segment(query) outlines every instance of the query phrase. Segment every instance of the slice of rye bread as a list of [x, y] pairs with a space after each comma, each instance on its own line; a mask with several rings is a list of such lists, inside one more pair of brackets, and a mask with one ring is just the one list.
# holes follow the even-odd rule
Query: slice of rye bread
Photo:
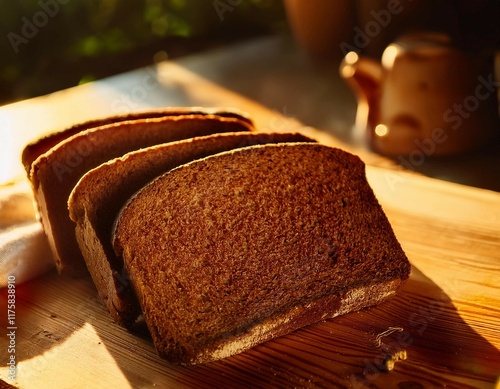
[[253, 127], [238, 119], [207, 115], [186, 115], [120, 122], [83, 131], [61, 142], [40, 157], [33, 163], [30, 177], [40, 216], [52, 250], [56, 266], [60, 274], [75, 276], [87, 274], [87, 269], [75, 237], [75, 227], [69, 216], [67, 204], [70, 193], [81, 177], [88, 171], [111, 159], [121, 156], [131, 151], [157, 144], [216, 133], [250, 131]]
[[173, 107], [161, 109], [142, 111], [100, 118], [79, 123], [60, 131], [54, 132], [27, 145], [24, 149], [22, 155], [22, 162], [27, 173], [29, 175], [33, 162], [41, 155], [48, 151], [62, 141], [78, 133], [88, 129], [110, 124], [131, 120], [159, 118], [167, 116], [196, 115], [213, 115], [222, 117], [239, 119], [253, 127], [253, 122], [247, 114], [239, 110], [219, 107], [213, 107], [209, 108], [203, 107]]
[[76, 237], [86, 263], [100, 296], [116, 323], [131, 328], [140, 314], [140, 308], [120, 258], [115, 255], [111, 242], [111, 231], [118, 212], [131, 196], [153, 179], [171, 169], [194, 160], [225, 151], [252, 145], [272, 143], [295, 142], [313, 142], [313, 140], [299, 134], [245, 133], [227, 133], [194, 138], [155, 146], [129, 153], [122, 157], [109, 161], [86, 173], [74, 188], [69, 198], [68, 205], [70, 217], [76, 224]]
[[235, 354], [275, 337], [286, 334], [308, 324], [377, 304], [394, 295], [401, 283], [409, 277], [410, 265], [383, 211], [366, 179], [363, 162], [357, 157], [341, 150], [317, 144], [296, 143], [247, 147], [211, 156], [179, 167], [155, 179], [129, 200], [118, 216], [113, 233], [113, 245], [116, 253], [122, 257], [158, 353], [172, 363], [191, 364], [208, 362]]

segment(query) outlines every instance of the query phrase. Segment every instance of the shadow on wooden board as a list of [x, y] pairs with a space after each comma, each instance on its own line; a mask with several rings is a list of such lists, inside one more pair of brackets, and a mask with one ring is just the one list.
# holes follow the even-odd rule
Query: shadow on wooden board
[[[47, 375], [51, 366], [58, 363], [59, 358], [76, 358], [79, 362], [72, 367], [72, 371], [63, 371], [73, 382], [86, 378], [93, 366], [99, 366], [111, 375], [113, 366], [132, 387], [197, 387], [335, 387], [403, 388], [452, 387], [493, 387], [500, 369], [500, 352], [466, 323], [446, 294], [414, 266], [411, 276], [396, 297], [378, 306], [306, 327], [291, 334], [265, 343], [239, 355], [208, 364], [189, 367], [174, 366], [157, 357], [149, 337], [132, 334], [114, 324], [105, 309], [98, 300], [97, 293], [90, 279], [70, 280], [51, 273], [34, 281], [18, 286], [16, 290], [16, 339], [17, 385], [22, 388], [41, 387], [40, 383], [51, 379]], [[76, 348], [63, 347], [72, 336], [76, 336], [75, 342], [95, 342]], [[385, 372], [389, 360], [404, 356], [406, 352], [406, 360], [396, 360], [393, 371]], [[1, 291], [0, 312], [6, 312], [6, 289]], [[1, 352], [1, 366], [6, 366], [6, 353]], [[82, 329], [98, 336], [93, 338], [81, 333]], [[93, 356], [87, 357], [82, 350], [88, 349]], [[7, 327], [4, 313], [2, 319], [3, 328]], [[100, 360], [100, 354], [113, 357]], [[1, 379], [8, 381], [2, 369]], [[493, 319], [499, 313], [491, 311]]]

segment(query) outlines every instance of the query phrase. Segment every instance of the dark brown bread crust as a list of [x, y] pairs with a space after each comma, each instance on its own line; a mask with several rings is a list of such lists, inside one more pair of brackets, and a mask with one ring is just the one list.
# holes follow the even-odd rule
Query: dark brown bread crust
[[60, 131], [52, 133], [29, 144], [24, 148], [22, 155], [22, 161], [28, 176], [33, 162], [41, 155], [48, 151], [62, 141], [78, 133], [88, 129], [125, 121], [143, 119], [148, 119], [159, 118], [169, 116], [194, 115], [213, 115], [222, 117], [239, 119], [253, 127], [253, 123], [247, 114], [238, 110], [221, 108], [183, 107], [173, 107], [163, 109], [143, 111], [124, 114], [95, 119], [80, 123]]
[[251, 145], [288, 142], [307, 142], [312, 140], [300, 134], [234, 133], [226, 133], [194, 138], [155, 146], [132, 152], [103, 164], [85, 174], [74, 188], [69, 198], [68, 205], [70, 217], [76, 224], [76, 237], [89, 271], [103, 301], [116, 322], [126, 327], [131, 327], [140, 313], [140, 309], [131, 287], [121, 259], [116, 256], [111, 245], [111, 231], [117, 214], [128, 199], [151, 180], [163, 173], [185, 163], [217, 153]]
[[238, 119], [207, 115], [186, 115], [120, 122], [83, 131], [61, 142], [40, 157], [33, 163], [30, 177], [42, 222], [50, 244], [58, 270], [62, 274], [73, 276], [80, 276], [88, 272], [74, 235], [74, 225], [69, 217], [67, 202], [71, 191], [81, 177], [88, 171], [109, 160], [123, 155], [128, 152], [152, 145], [215, 133], [246, 131], [253, 130], [248, 124]]
[[184, 165], [154, 180], [134, 196], [122, 210], [115, 227], [114, 240], [115, 253], [122, 256], [158, 353], [172, 362], [185, 364], [206, 362], [228, 356], [313, 322], [379, 303], [394, 294], [399, 285], [409, 277], [410, 265], [365, 177], [364, 164], [356, 157], [343, 151], [316, 144], [285, 144], [248, 147], [216, 155]]

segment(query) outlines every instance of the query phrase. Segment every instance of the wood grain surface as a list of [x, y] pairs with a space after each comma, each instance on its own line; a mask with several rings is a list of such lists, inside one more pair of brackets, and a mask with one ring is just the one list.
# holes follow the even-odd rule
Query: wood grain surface
[[[400, 388], [493, 388], [498, 386], [500, 368], [500, 194], [432, 179], [401, 171], [384, 159], [365, 151], [352, 149], [328, 135], [303, 125], [295, 120], [214, 85], [174, 65], [167, 65], [170, 87], [184, 91], [184, 97], [176, 100], [178, 105], [230, 105], [244, 109], [254, 116], [260, 129], [279, 131], [299, 129], [328, 145], [345, 147], [361, 155], [368, 164], [367, 176], [412, 264], [412, 276], [395, 298], [379, 306], [316, 324], [258, 346], [242, 354], [209, 364], [191, 367], [176, 367], [158, 358], [147, 335], [131, 334], [114, 324], [100, 302], [91, 279], [67, 280], [52, 272], [16, 287], [16, 345], [17, 367], [16, 382], [8, 381], [6, 336], [2, 334], [0, 358], [0, 379], [21, 388], [243, 388], [307, 387]], [[99, 83], [52, 95], [27, 105], [13, 107], [11, 111], [18, 128], [40, 121], [39, 132], [47, 132], [50, 126], [40, 118], [50, 120], [52, 129], [89, 116], [89, 105], [85, 111], [76, 102], [91, 101], [94, 117], [111, 112], [101, 108], [101, 100], [110, 101], [115, 95]], [[7, 291], [3, 288], [0, 292], [0, 320], [4, 331], [7, 326]], [[406, 353], [406, 359], [396, 361], [392, 371], [384, 372], [390, 360]], [[17, 144], [22, 145], [30, 134], [19, 131]], [[71, 106], [79, 107], [69, 117], [62, 114]]]
[[[113, 323], [99, 300], [90, 279], [69, 280], [52, 273], [17, 287], [17, 386], [21, 388], [176, 387], [368, 387], [391, 388], [464, 387], [494, 387], [500, 371], [500, 245], [498, 227], [500, 211], [500, 194], [379, 168], [368, 167], [367, 172], [369, 180], [384, 208], [402, 245], [412, 264], [411, 278], [395, 298], [379, 306], [307, 327], [287, 336], [273, 340], [244, 353], [215, 363], [192, 367], [175, 367], [158, 358], [148, 337], [130, 334]], [[393, 371], [384, 372], [384, 359], [405, 350], [406, 360], [397, 361]], [[5, 312], [6, 292], [2, 291], [0, 312]], [[6, 381], [7, 373], [3, 359], [0, 375]], [[386, 332], [388, 336], [376, 337]]]

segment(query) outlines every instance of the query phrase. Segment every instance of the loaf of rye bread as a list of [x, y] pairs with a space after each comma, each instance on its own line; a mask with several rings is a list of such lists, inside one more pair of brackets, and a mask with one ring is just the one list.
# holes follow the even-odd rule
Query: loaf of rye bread
[[245, 147], [193, 161], [158, 177], [134, 195], [121, 210], [113, 230], [113, 246], [117, 256], [121, 256], [159, 355], [174, 363], [193, 364], [212, 361], [235, 354], [275, 337], [283, 335], [309, 324], [380, 303], [394, 294], [403, 281], [409, 277], [410, 265], [366, 179], [364, 165], [360, 159], [344, 151], [313, 143], [294, 143]]
[[25, 147], [22, 154], [22, 162], [27, 173], [29, 175], [33, 162], [41, 155], [48, 151], [62, 141], [72, 136], [85, 130], [115, 123], [133, 120], [159, 118], [169, 116], [192, 115], [211, 115], [229, 118], [234, 118], [243, 121], [252, 126], [254, 125], [247, 114], [241, 111], [233, 109], [192, 107], [173, 107], [154, 110], [142, 111], [104, 117], [76, 124], [63, 130], [54, 132], [36, 140]]
[[247, 146], [261, 144], [291, 142], [304, 142], [313, 140], [299, 134], [277, 134], [240, 132], [210, 135], [158, 145], [131, 152], [122, 157], [109, 161], [86, 173], [74, 188], [69, 198], [68, 205], [70, 217], [76, 224], [76, 237], [86, 263], [101, 298], [117, 324], [131, 328], [141, 312], [120, 257], [116, 256], [111, 245], [111, 231], [118, 212], [132, 195], [156, 177], [176, 167], [200, 158], [225, 151]]
[[38, 157], [31, 165], [30, 178], [42, 223], [48, 238], [59, 273], [72, 276], [80, 276], [87, 273], [86, 266], [75, 238], [73, 222], [69, 218], [67, 204], [70, 193], [81, 177], [88, 171], [111, 159], [121, 156], [131, 151], [157, 144], [216, 133], [249, 131], [254, 128], [246, 121], [237, 118], [206, 114], [188, 114], [148, 119], [126, 120], [94, 128], [86, 129], [63, 140]]

